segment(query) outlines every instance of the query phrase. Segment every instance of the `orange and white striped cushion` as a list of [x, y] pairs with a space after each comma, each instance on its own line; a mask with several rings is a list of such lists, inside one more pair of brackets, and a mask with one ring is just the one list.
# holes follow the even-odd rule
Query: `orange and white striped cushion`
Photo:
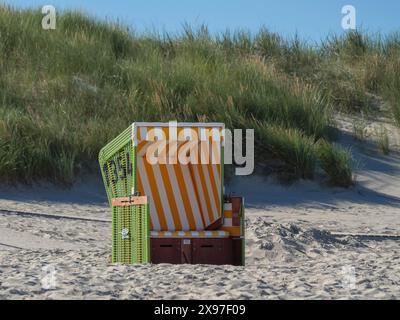
[[[155, 136], [159, 140], [167, 139], [163, 146], [168, 146], [168, 139], [172, 134], [167, 126], [158, 127], [144, 126], [134, 126], [134, 142], [137, 147], [137, 191], [149, 197], [150, 207], [151, 229], [157, 231], [201, 231], [221, 217], [221, 193], [222, 189], [221, 176], [221, 163], [213, 163], [211, 158], [208, 164], [164, 164], [160, 163], [150, 164], [146, 158], [146, 151]], [[177, 127], [177, 137], [198, 135], [200, 139], [211, 140], [218, 143], [210, 144], [214, 152], [206, 152], [209, 157], [213, 156], [218, 158], [223, 137], [223, 128], [209, 128], [201, 127], [197, 128]], [[178, 142], [178, 148], [185, 147], [185, 141]]]
[[232, 203], [224, 203], [223, 223], [222, 230], [226, 231], [227, 233], [228, 231], [231, 236], [241, 236], [241, 227], [239, 226], [234, 226], [232, 220], [233, 222], [233, 218]]
[[151, 231], [151, 232], [150, 236], [154, 238], [225, 238], [229, 237], [229, 233], [225, 231], [219, 230], [215, 231], [172, 231], [174, 232], [168, 231]]

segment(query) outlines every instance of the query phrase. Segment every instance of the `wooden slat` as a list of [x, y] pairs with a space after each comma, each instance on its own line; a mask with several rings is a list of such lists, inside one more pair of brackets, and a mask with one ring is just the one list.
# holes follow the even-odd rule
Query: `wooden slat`
[[115, 206], [123, 206], [138, 205], [142, 205], [147, 204], [147, 196], [133, 196], [131, 197], [127, 197], [113, 198], [112, 201], [112, 205]]

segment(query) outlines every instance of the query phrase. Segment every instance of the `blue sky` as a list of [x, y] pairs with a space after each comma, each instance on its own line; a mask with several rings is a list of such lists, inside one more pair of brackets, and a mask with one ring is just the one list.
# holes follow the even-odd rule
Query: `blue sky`
[[332, 32], [339, 33], [344, 32], [341, 27], [342, 14], [340, 9], [345, 5], [353, 5], [357, 11], [357, 26], [371, 32], [387, 33], [400, 30], [400, 0], [394, 0], [299, 0], [173, 0], [117, 0], [113, 1], [97, 0], [16, 0], [6, 1], [1, 1], [19, 7], [37, 7], [47, 4], [52, 4], [58, 9], [74, 8], [83, 10], [92, 15], [100, 18], [117, 19], [141, 31], [154, 29], [173, 33], [182, 30], [182, 24], [186, 22], [196, 26], [205, 23], [213, 33], [221, 32], [227, 29], [247, 29], [255, 32], [260, 26], [264, 25], [272, 31], [278, 32], [286, 36], [292, 36], [297, 32], [304, 40], [317, 41]]

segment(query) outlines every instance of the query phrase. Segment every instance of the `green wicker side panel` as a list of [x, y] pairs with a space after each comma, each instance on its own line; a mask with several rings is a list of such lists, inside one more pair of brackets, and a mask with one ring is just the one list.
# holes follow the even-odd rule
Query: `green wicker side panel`
[[224, 148], [225, 147], [221, 146], [221, 161], [220, 165], [221, 183], [221, 208], [220, 206], [221, 217], [223, 217], [224, 211], [224, 204], [225, 192], [224, 169]]
[[100, 151], [99, 158], [100, 167], [102, 174], [104, 184], [106, 189], [108, 200], [111, 206], [111, 199], [118, 197], [125, 197], [131, 194], [135, 179], [135, 149], [132, 142], [132, 126], [130, 126], [116, 138], [108, 144]]
[[149, 252], [149, 238], [150, 234], [149, 225], [149, 212], [148, 205], [132, 205], [130, 206], [114, 206], [112, 209], [113, 213], [112, 220], [112, 262], [115, 263], [129, 264], [138, 263], [145, 263], [150, 261]]
[[134, 246], [132, 246], [132, 254], [134, 261], [143, 263], [150, 262], [149, 250], [150, 236], [149, 211], [149, 205], [136, 205], [133, 210], [135, 211], [134, 218], [130, 221], [132, 221], [132, 230], [134, 230]]
[[242, 265], [245, 266], [245, 244], [246, 240], [245, 235], [245, 209], [244, 198], [242, 198], [241, 213], [240, 211], [241, 221], [241, 236], [243, 240], [242, 243]]

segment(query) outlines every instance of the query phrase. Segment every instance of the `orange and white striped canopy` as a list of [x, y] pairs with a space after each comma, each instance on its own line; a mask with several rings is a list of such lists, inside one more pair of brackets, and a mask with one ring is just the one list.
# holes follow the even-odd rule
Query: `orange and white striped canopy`
[[136, 179], [135, 190], [149, 197], [151, 224], [151, 231], [201, 231], [221, 217], [223, 187], [222, 174], [221, 153], [224, 142], [224, 123], [181, 123], [171, 122], [169, 123], [134, 123], [132, 135], [133, 143], [136, 148]]

